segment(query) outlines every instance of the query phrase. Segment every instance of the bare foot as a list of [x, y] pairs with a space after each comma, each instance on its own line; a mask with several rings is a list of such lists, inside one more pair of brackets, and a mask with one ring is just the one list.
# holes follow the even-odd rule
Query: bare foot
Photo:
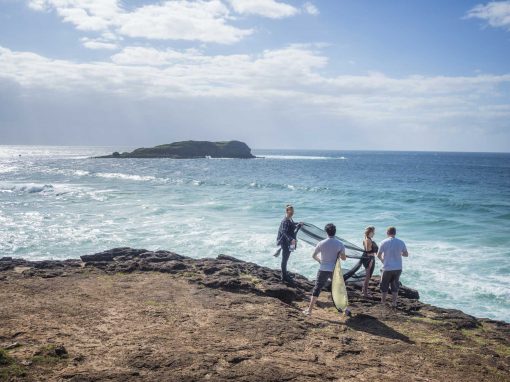
[[308, 309], [306, 309], [301, 312], [307, 316], [311, 317], [311, 315], [312, 315], [310, 310]]

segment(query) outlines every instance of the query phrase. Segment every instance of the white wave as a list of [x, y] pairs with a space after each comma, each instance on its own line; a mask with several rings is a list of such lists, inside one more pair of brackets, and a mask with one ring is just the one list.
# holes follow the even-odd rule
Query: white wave
[[74, 175], [79, 176], [85, 176], [90, 174], [90, 172], [89, 171], [81, 170], [75, 170], [74, 173]]
[[153, 176], [146, 176], [130, 174], [118, 173], [104, 173], [100, 172], [102, 173], [96, 173], [95, 175], [99, 177], [113, 179], [131, 180], [138, 181], [152, 181], [157, 180], [157, 178]]
[[18, 168], [19, 167], [13, 166], [12, 166], [4, 164], [0, 164], [0, 174], [8, 173], [16, 171]]

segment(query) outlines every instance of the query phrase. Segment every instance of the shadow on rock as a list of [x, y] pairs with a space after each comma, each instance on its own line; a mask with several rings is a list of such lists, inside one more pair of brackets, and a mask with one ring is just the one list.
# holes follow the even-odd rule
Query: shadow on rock
[[346, 325], [352, 329], [365, 332], [373, 335], [402, 341], [406, 343], [412, 344], [415, 343], [408, 338], [408, 337], [386, 325], [386, 324], [380, 321], [376, 318], [372, 316], [364, 314], [359, 314], [346, 321]]

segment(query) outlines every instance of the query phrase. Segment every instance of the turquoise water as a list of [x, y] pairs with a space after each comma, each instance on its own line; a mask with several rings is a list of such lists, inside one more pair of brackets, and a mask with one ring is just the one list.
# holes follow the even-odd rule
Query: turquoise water
[[[89, 159], [90, 156], [126, 150], [130, 148], [104, 147], [0, 146], [0, 256], [16, 256], [31, 259], [65, 259], [120, 246], [171, 250], [191, 257], [212, 257], [224, 253], [271, 267], [278, 267], [278, 260], [272, 257], [275, 236], [286, 202], [296, 206], [296, 218], [321, 226], [330, 221], [336, 223], [340, 235], [355, 243], [361, 244], [364, 226], [376, 225], [376, 241], [383, 240], [386, 225], [395, 225], [401, 238], [407, 243], [411, 257], [404, 260], [403, 282], [419, 290], [423, 301], [441, 306], [461, 309], [471, 314], [510, 321], [510, 242], [508, 231], [510, 220], [510, 154], [419, 153], [415, 152], [253, 151], [266, 158], [250, 160], [208, 159], [188, 160], [150, 159]], [[290, 269], [310, 277], [316, 274], [316, 264], [311, 259], [311, 248], [303, 243], [291, 257]]]

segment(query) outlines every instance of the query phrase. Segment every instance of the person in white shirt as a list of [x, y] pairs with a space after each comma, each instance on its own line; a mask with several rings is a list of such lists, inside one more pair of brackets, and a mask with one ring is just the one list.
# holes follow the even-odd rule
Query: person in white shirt
[[400, 286], [399, 280], [402, 270], [402, 257], [408, 257], [409, 255], [405, 243], [401, 240], [395, 237], [396, 233], [396, 227], [389, 227], [387, 230], [387, 238], [381, 242], [376, 256], [383, 262], [383, 274], [382, 274], [380, 287], [381, 291], [381, 302], [384, 306], [389, 288], [391, 285], [392, 301], [392, 307], [396, 309], [399, 284]]
[[[328, 237], [328, 238], [318, 243], [312, 256], [314, 260], [320, 263], [319, 272], [318, 270], [315, 286], [312, 292], [312, 295], [309, 307], [302, 312], [309, 316], [311, 316], [313, 308], [323, 287], [324, 287], [328, 280], [332, 278], [337, 259], [340, 258], [345, 261], [346, 259], [345, 248], [342, 242], [335, 237], [336, 231], [336, 227], [331, 222], [324, 227]], [[344, 313], [350, 315], [349, 309], [347, 308]], [[320, 253], [320, 259], [318, 256]]]

